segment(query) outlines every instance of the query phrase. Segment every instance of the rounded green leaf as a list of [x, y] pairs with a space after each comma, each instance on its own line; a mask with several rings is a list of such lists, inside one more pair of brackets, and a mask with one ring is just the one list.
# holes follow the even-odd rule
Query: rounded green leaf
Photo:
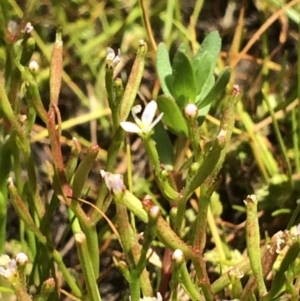
[[172, 72], [172, 68], [170, 63], [169, 54], [167, 47], [165, 43], [160, 43], [158, 46], [157, 54], [156, 65], [157, 72], [161, 86], [162, 89], [165, 95], [170, 96], [172, 96], [171, 91], [172, 84], [173, 80]]
[[173, 96], [178, 104], [180, 108], [184, 108], [188, 103], [195, 103], [196, 97], [195, 75], [190, 60], [185, 53], [178, 49], [174, 57], [173, 64], [172, 63], [173, 71], [173, 85], [172, 90]]
[[154, 131], [152, 137], [156, 144], [156, 148], [159, 155], [160, 161], [161, 163], [165, 165], [169, 165], [173, 166], [175, 156], [174, 153], [173, 147], [169, 136], [167, 132], [162, 123], [163, 122], [160, 122], [155, 126]]
[[157, 98], [157, 103], [159, 111], [164, 113], [162, 120], [170, 129], [171, 130], [179, 136], [189, 137], [188, 136], [188, 130], [186, 122], [182, 113], [180, 109], [173, 98], [163, 95], [162, 95]]

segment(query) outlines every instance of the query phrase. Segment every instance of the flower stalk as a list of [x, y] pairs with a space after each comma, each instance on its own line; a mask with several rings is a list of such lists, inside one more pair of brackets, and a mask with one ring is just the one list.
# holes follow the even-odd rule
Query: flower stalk
[[247, 213], [246, 226], [246, 238], [248, 254], [250, 262], [257, 284], [260, 297], [264, 297], [267, 293], [266, 287], [264, 281], [263, 271], [262, 267], [260, 247], [260, 237], [257, 210], [257, 205], [258, 201], [255, 195], [248, 195], [245, 201], [246, 209]]
[[75, 241], [77, 247], [78, 253], [80, 259], [80, 263], [85, 263], [81, 265], [85, 279], [85, 283], [87, 288], [88, 298], [89, 300], [100, 301], [101, 301], [101, 299], [97, 283], [97, 278], [95, 277], [94, 270], [89, 254], [89, 249], [86, 241], [86, 237], [83, 232], [79, 233], [75, 233], [74, 235]]

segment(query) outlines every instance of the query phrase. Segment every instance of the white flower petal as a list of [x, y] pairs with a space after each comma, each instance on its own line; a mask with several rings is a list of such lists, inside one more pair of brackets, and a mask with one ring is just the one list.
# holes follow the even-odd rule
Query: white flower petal
[[136, 133], [141, 133], [142, 131], [139, 126], [134, 123], [125, 121], [121, 122], [120, 123], [121, 127], [127, 132]]
[[145, 108], [143, 113], [141, 119], [142, 122], [145, 127], [149, 126], [152, 122], [156, 112], [157, 108], [157, 103], [153, 100], [150, 102], [149, 102]]
[[151, 129], [162, 119], [163, 115], [163, 113], [161, 113], [154, 121], [151, 125], [150, 127]]
[[123, 176], [119, 174], [115, 174], [108, 172], [103, 171], [105, 170], [100, 170], [100, 173], [103, 178], [104, 178], [105, 182], [106, 185], [109, 190], [114, 192], [115, 194], [123, 192], [124, 186]]
[[116, 55], [115, 56], [115, 52], [112, 48], [108, 47], [107, 48], [107, 53], [106, 60], [110, 60], [113, 61]]
[[137, 105], [135, 106], [131, 109], [131, 110], [133, 114], [137, 114], [141, 112], [142, 108], [142, 106], [141, 105]]
[[118, 56], [116, 56], [113, 60], [113, 67], [116, 67], [119, 63], [121, 60], [122, 59]]

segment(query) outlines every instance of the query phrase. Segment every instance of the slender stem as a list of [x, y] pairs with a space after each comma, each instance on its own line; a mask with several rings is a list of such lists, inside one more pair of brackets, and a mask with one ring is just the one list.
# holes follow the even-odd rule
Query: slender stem
[[[300, 152], [299, 148], [300, 142], [300, 133], [298, 133], [298, 126], [297, 117], [298, 115], [295, 109], [293, 109], [291, 113], [292, 113], [292, 127], [293, 145], [295, 161], [295, 168], [297, 173], [300, 173]], [[300, 117], [300, 114], [299, 115]]]
[[216, 225], [216, 222], [211, 211], [211, 207], [208, 208], [207, 220], [210, 230], [212, 236], [221, 261], [226, 260], [226, 255], [223, 247], [224, 245], [220, 237], [219, 230]]
[[287, 167], [287, 172], [289, 181], [292, 186], [293, 181], [292, 178], [292, 172], [291, 163], [287, 153], [287, 150], [285, 145], [281, 134], [279, 128], [277, 120], [275, 117], [274, 111], [271, 105], [267, 96], [264, 92], [263, 95], [263, 97], [265, 102], [267, 105], [269, 111], [272, 118], [272, 122], [275, 134], [277, 139], [282, 153], [286, 163]]
[[248, 254], [250, 261], [251, 266], [256, 280], [257, 281], [258, 289], [260, 297], [266, 296], [267, 292], [266, 287], [264, 281], [263, 271], [262, 267], [260, 247], [260, 237], [258, 220], [257, 209], [257, 205], [258, 201], [255, 195], [248, 195], [245, 201], [247, 211], [246, 228], [246, 238]]
[[203, 292], [206, 301], [211, 301], [215, 300], [212, 290], [209, 278], [207, 272], [205, 262], [202, 257], [203, 256], [199, 256], [199, 255], [191, 259], [194, 265], [199, 283], [200, 286]]
[[[295, 150], [294, 154], [295, 156], [296, 168], [297, 172], [300, 172], [300, 154], [299, 150], [300, 128], [299, 121], [300, 117], [300, 101], [299, 101], [297, 106], [295, 109], [295, 118], [298, 122], [295, 122], [295, 132], [293, 131], [295, 133], [294, 136], [294, 146]], [[297, 84], [298, 82], [297, 89], [298, 100], [300, 100], [300, 64], [298, 64], [297, 67], [298, 67], [297, 72]], [[300, 56], [300, 39], [298, 39], [297, 47], [298, 59]], [[300, 25], [299, 23], [298, 33], [300, 34]]]
[[195, 301], [201, 300], [204, 298], [200, 295], [199, 291], [193, 282], [189, 273], [187, 267], [185, 263], [183, 263], [181, 267], [181, 280], [183, 284], [186, 291], [192, 300]]
[[79, 257], [82, 264], [81, 266], [82, 268], [85, 279], [85, 283], [87, 288], [88, 294], [88, 299], [90, 300], [97, 301], [101, 301], [101, 299], [96, 279], [94, 272], [94, 268], [89, 255], [89, 250], [88, 246], [86, 242], [86, 237], [82, 231], [81, 233], [77, 233], [74, 235], [77, 248]]
[[147, 1], [143, 0], [140, 0], [141, 5], [142, 9], [143, 19], [145, 23], [146, 28], [148, 37], [153, 50], [156, 52], [157, 51], [157, 47], [152, 30], [148, 13], [149, 9], [147, 8], [146, 7], [145, 2]]

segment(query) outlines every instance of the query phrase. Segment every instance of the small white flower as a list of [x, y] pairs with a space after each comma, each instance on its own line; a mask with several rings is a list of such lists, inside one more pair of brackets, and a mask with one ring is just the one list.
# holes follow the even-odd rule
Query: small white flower
[[157, 104], [153, 99], [152, 101], [148, 103], [144, 110], [142, 114], [141, 119], [137, 117], [137, 114], [141, 112], [141, 107], [142, 106], [138, 105], [132, 108], [132, 114], [135, 121], [135, 123], [124, 121], [120, 123], [121, 127], [127, 132], [135, 133], [140, 134], [146, 134], [150, 133], [153, 128], [161, 119], [163, 115], [163, 113], [162, 113], [153, 121], [157, 108]]
[[125, 188], [123, 178], [123, 176], [119, 174], [114, 174], [109, 172], [103, 171], [105, 170], [100, 170], [100, 175], [101, 173], [102, 178], [104, 178], [107, 188], [115, 194], [123, 192], [124, 188]]
[[0, 275], [7, 279], [11, 278], [17, 271], [17, 264], [15, 259], [10, 259], [6, 264], [2, 264], [0, 267]]
[[[158, 297], [148, 297], [140, 298], [140, 301], [161, 301], [163, 300], [161, 295], [158, 291], [157, 296]], [[131, 300], [131, 297], [129, 297], [129, 300]]]
[[33, 27], [31, 23], [29, 22], [27, 22], [24, 29], [25, 33], [27, 34], [31, 33], [34, 28]]
[[114, 49], [113, 49], [109, 47], [107, 47], [107, 53], [106, 60], [107, 64], [111, 64], [113, 67], [114, 68], [116, 67], [121, 60], [121, 53], [120, 49], [118, 49], [118, 53], [116, 56]]

